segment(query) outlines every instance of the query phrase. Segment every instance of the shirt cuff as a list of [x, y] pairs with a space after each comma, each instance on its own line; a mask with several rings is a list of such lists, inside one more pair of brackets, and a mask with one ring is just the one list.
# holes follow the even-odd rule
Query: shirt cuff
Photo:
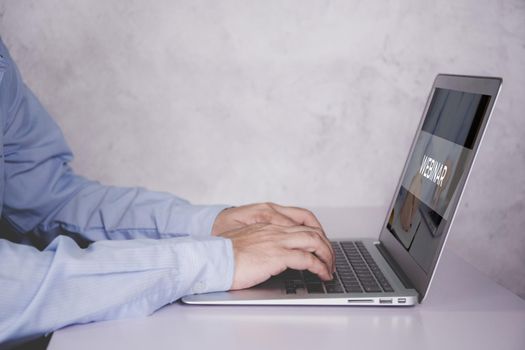
[[227, 208], [231, 207], [231, 205], [181, 205], [175, 207], [172, 213], [173, 216], [171, 222], [174, 223], [160, 233], [164, 238], [168, 238], [182, 234], [188, 234], [192, 236], [209, 237], [212, 231], [212, 227], [218, 214]]
[[234, 254], [231, 240], [220, 237], [209, 237], [205, 238], [197, 238], [191, 242], [191, 249], [180, 249], [178, 256], [178, 265], [181, 273], [176, 284], [180, 289], [176, 292], [179, 296], [229, 290], [233, 284], [234, 268]]

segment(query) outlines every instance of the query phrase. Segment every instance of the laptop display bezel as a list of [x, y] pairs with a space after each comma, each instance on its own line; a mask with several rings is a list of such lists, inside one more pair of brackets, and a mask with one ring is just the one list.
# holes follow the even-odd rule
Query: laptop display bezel
[[[420, 301], [424, 300], [430, 285], [443, 250], [466, 184], [485, 131], [502, 84], [502, 79], [498, 77], [480, 77], [438, 74], [435, 80], [428, 98], [407, 158], [383, 224], [379, 240], [383, 247], [399, 266], [418, 292]], [[443, 232], [445, 236], [427, 274], [405, 248], [387, 228], [388, 219], [393, 208], [409, 163], [417, 141], [420, 135], [422, 126], [432, 99], [437, 88], [453, 90], [491, 96], [473, 147], [474, 157], [466, 168], [466, 172], [459, 183], [455, 195], [449, 203], [452, 215], [445, 225]]]

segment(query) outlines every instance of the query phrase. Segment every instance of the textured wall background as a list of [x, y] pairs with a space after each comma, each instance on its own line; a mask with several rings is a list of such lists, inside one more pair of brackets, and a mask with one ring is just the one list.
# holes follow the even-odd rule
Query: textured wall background
[[5, 0], [0, 2], [0, 33], [16, 59], [25, 78], [62, 127], [76, 155], [75, 168], [80, 173], [108, 184], [137, 185], [176, 193], [200, 203], [222, 202], [235, 204], [268, 200], [304, 206], [388, 206], [433, 79], [438, 72], [502, 76], [505, 81], [501, 96], [471, 176], [450, 241], [456, 251], [504, 285], [525, 297], [525, 119], [522, 114], [525, 109], [525, 0], [386, 1], [273, 1], [194, 0], [172, 1]]

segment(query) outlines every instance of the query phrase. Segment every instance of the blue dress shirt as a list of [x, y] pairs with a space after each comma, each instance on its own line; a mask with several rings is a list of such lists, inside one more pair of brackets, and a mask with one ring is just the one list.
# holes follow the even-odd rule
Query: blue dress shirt
[[150, 191], [139, 188], [108, 187], [74, 174], [69, 164], [73, 156], [59, 128], [23, 81], [4, 44], [0, 39], [0, 146], [0, 255], [0, 346], [29, 339], [71, 324], [147, 315], [185, 295], [206, 292], [228, 290], [232, 284], [234, 265], [231, 240], [210, 236], [212, 225], [217, 215], [226, 206], [196, 206], [170, 194]]

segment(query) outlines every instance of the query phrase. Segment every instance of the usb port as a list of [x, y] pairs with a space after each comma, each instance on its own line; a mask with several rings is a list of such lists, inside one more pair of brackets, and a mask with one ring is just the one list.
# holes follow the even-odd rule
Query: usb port
[[391, 299], [380, 299], [379, 302], [381, 304], [392, 304], [393, 302], [393, 300]]
[[397, 300], [399, 304], [403, 304], [406, 303], [406, 298], [398, 298]]

